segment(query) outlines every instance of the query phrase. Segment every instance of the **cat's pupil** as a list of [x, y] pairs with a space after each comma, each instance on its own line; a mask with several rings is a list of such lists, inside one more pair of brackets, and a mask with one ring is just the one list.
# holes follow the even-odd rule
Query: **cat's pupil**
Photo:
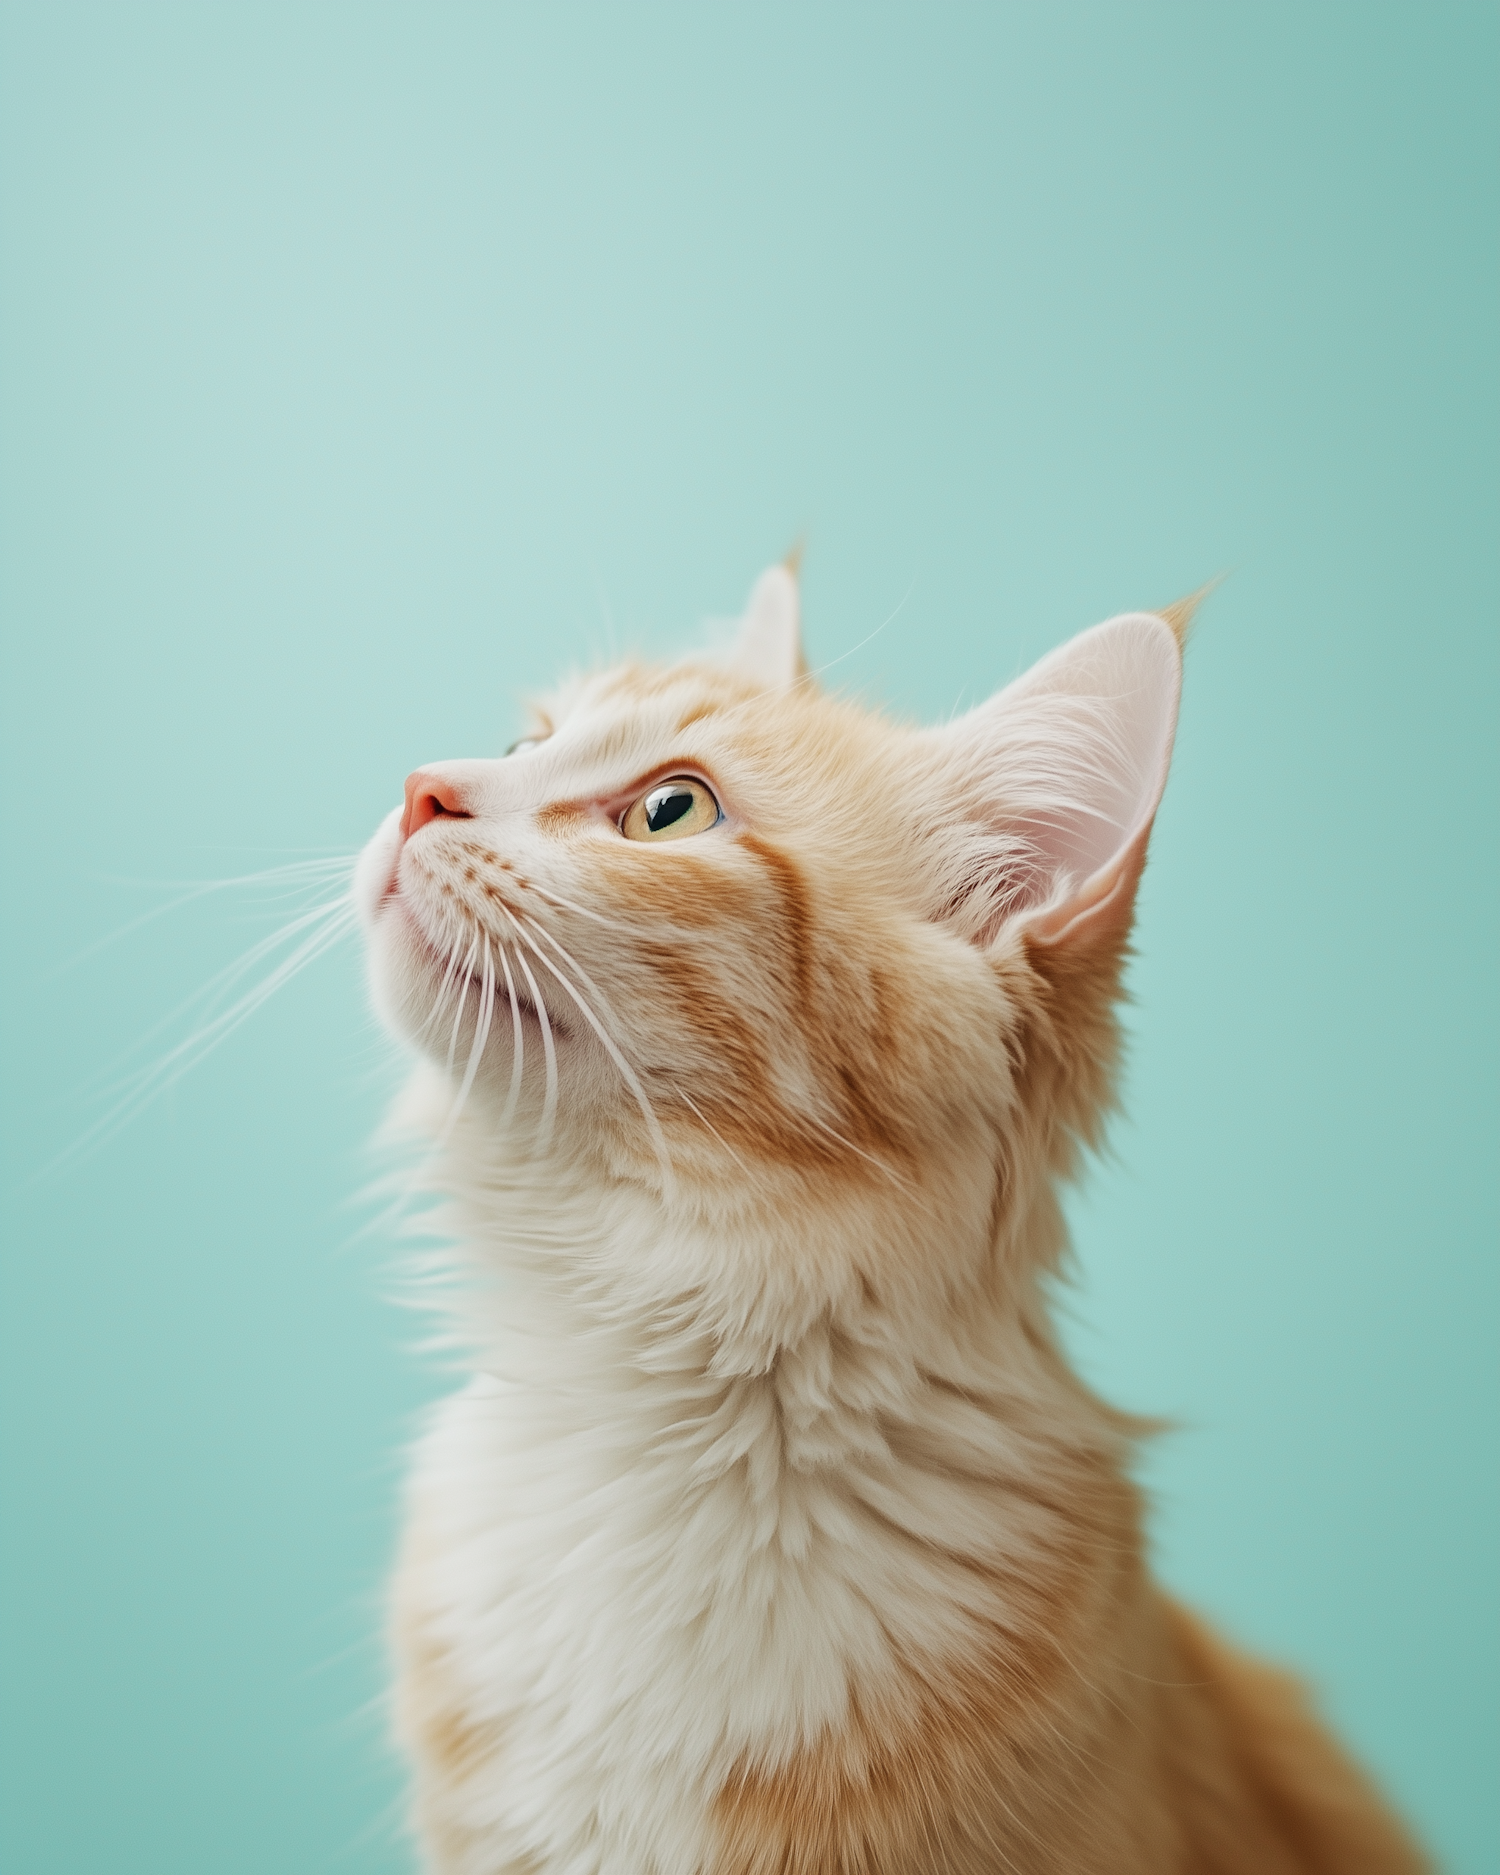
[[689, 812], [694, 803], [693, 792], [679, 784], [668, 784], [648, 794], [645, 804], [645, 817], [648, 829], [652, 832], [662, 831], [676, 822]]

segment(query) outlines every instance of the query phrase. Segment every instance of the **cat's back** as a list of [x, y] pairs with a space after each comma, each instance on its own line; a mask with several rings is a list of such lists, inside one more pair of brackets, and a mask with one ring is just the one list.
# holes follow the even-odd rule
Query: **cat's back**
[[1174, 1679], [1162, 1715], [1162, 1761], [1167, 1787], [1183, 1840], [1183, 1875], [1419, 1875], [1431, 1866], [1373, 1786], [1317, 1717], [1305, 1688], [1294, 1676], [1234, 1648], [1189, 1611], [1166, 1601], [1166, 1635]]

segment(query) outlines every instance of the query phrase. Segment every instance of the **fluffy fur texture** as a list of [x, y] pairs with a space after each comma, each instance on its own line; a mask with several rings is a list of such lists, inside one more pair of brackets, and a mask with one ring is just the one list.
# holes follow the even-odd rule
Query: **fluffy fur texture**
[[[1425, 1866], [1398, 1824], [1313, 1718], [1296, 1684], [1233, 1653], [1159, 1593], [1145, 1571], [1129, 1425], [1087, 1392], [1060, 1355], [1043, 1297], [1065, 1245], [1056, 1191], [1111, 1105], [1121, 961], [1176, 719], [1182, 618], [1131, 614], [1082, 635], [972, 714], [936, 731], [905, 728], [820, 693], [801, 666], [794, 576], [776, 567], [757, 584], [734, 655], [616, 669], [569, 684], [539, 712], [532, 741], [508, 757], [421, 770], [361, 861], [359, 887], [379, 1008], [420, 1057], [402, 1117], [423, 1138], [452, 1253], [454, 1318], [475, 1377], [438, 1411], [416, 1454], [395, 1604], [399, 1723], [415, 1769], [417, 1825], [430, 1868], [445, 1875], [902, 1875], [942, 1871], [1146, 1875], [1396, 1875]], [[656, 844], [622, 837], [620, 816], [655, 781], [685, 774], [711, 786], [724, 818], [707, 832]]]

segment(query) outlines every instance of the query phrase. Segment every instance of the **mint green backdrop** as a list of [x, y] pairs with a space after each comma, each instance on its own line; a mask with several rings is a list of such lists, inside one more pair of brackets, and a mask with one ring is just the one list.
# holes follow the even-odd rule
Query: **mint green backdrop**
[[1456, 1872], [1498, 1867], [1495, 1374], [1496, 16], [1491, 6], [1250, 6], [664, 8], [7, 6], [0, 29], [0, 593], [4, 623], [4, 1738], [0, 1865], [21, 1875], [253, 1875], [410, 1869], [381, 1712], [380, 1602], [401, 1444], [440, 1378], [416, 1351], [421, 1325], [395, 1305], [397, 1247], [356, 1201], [393, 1066], [366, 1013], [354, 947], [325, 958], [167, 1097], [61, 1171], [37, 1172], [100, 1112], [89, 1089], [185, 994], [269, 928], [265, 904], [205, 900], [90, 952], [168, 888], [360, 843], [419, 759], [496, 751], [515, 734], [518, 693], [615, 641], [665, 649], [739, 601], [758, 567], [805, 534], [809, 650], [841, 685], [928, 718], [975, 700], [1073, 630], [1227, 573], [1190, 651], [1179, 750], [1141, 903], [1127, 1120], [1075, 1210], [1080, 1256], [1067, 1333], [1113, 1399], [1178, 1421], [1147, 1462], [1164, 1576], [1247, 1641], [1297, 1663]]

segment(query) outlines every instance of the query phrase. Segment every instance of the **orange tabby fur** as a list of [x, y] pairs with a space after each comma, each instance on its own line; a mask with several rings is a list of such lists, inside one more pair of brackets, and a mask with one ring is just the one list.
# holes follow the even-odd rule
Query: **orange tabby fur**
[[[1096, 722], [1022, 697], [994, 772], [985, 769], [986, 721], [907, 732], [816, 693], [785, 627], [788, 580], [760, 624], [755, 674], [702, 661], [628, 668], [565, 693], [540, 730], [551, 740], [513, 763], [455, 764], [441, 784], [461, 806], [405, 842], [372, 843], [391, 1020], [417, 1034], [443, 953], [476, 933], [527, 956], [510, 932], [560, 939], [610, 1016], [666, 1156], [643, 1144], [642, 1117], [564, 995], [545, 996], [547, 954], [533, 944], [532, 993], [551, 1007], [560, 1064], [557, 1133], [543, 1162], [496, 1136], [508, 1059], [445, 1121], [450, 1083], [421, 1081], [460, 1196], [454, 1235], [470, 1246], [480, 1366], [503, 1377], [453, 1401], [419, 1460], [396, 1599], [399, 1711], [431, 1867], [447, 1875], [589, 1870], [667, 1875], [1416, 1875], [1428, 1863], [1371, 1786], [1323, 1730], [1291, 1678], [1240, 1657], [1153, 1586], [1145, 1565], [1131, 1428], [1073, 1377], [1055, 1343], [1043, 1294], [1066, 1244], [1056, 1185], [1075, 1171], [1112, 1104], [1120, 1043], [1116, 1007], [1153, 810], [1170, 748], [1177, 650], [1157, 618], [1113, 622], [1170, 695], [1115, 850], [1083, 880], [1031, 886], [1028, 853], [992, 830], [1035, 823], [1049, 799], [1026, 766], [1026, 736]], [[667, 853], [637, 850], [614, 836], [624, 802], [682, 771], [709, 775], [730, 804], [723, 829]], [[786, 1709], [757, 1679], [756, 1623], [781, 1595]], [[905, 829], [886, 803], [892, 774], [950, 804], [952, 826]], [[574, 1632], [527, 1653], [528, 1626], [571, 1605], [604, 1649], [568, 1656]], [[701, 1609], [658, 1607], [658, 1578], [699, 1544]], [[594, 1350], [569, 1379], [541, 1362], [529, 1397], [506, 1365], [548, 1346]], [[501, 1269], [507, 1308], [533, 1306], [529, 1340], [510, 1344], [489, 1300]], [[877, 1600], [875, 1584], [930, 1579], [933, 1611]], [[617, 1517], [590, 1596], [581, 1558], [598, 1540], [589, 1505]], [[520, 1118], [531, 1128], [547, 1102], [533, 1047]], [[533, 1444], [501, 1432], [500, 1402], [536, 1414]], [[831, 1649], [823, 1677], [794, 1692], [799, 1650]], [[634, 1575], [658, 1513], [681, 1533]], [[885, 1574], [860, 1575], [860, 1543], [896, 1558]], [[678, 1673], [682, 1694], [652, 1704], [652, 1673]], [[742, 1555], [763, 1564], [767, 1589], [746, 1590]], [[711, 1647], [700, 1631], [744, 1594]], [[1191, 606], [1161, 614], [1180, 645]], [[415, 908], [417, 947], [387, 903]], [[787, 808], [803, 796], [821, 805], [804, 825]], [[553, 1481], [579, 1466], [576, 1501]]]
[[[716, 1802], [721, 1848], [705, 1875], [1137, 1875], [1419, 1875], [1431, 1865], [1370, 1783], [1320, 1724], [1298, 1680], [1235, 1651], [1154, 1587], [1146, 1573], [1139, 1498], [1111, 1464], [1057, 1481], [1051, 1509], [1063, 1512], [1074, 1539], [1041, 1582], [1007, 1584], [1030, 1617], [1013, 1631], [982, 1638], [959, 1660], [907, 1660], [903, 1702], [853, 1703], [849, 1726], [783, 1765], [738, 1767]], [[1115, 1016], [1134, 893], [1083, 951], [1030, 946], [1020, 1111], [1060, 1117], [1058, 1172], [1072, 1170], [1071, 1136], [1090, 1133], [1110, 1096], [1119, 1043]]]

